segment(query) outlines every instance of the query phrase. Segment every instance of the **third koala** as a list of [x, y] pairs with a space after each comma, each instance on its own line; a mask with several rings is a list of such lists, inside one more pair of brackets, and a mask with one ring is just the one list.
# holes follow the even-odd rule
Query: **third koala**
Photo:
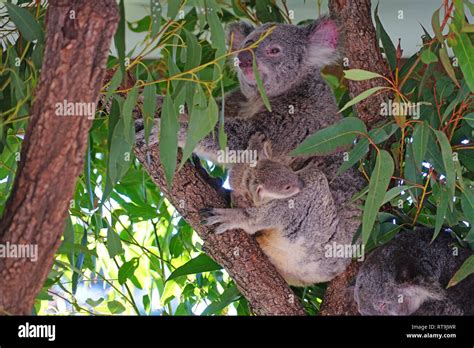
[[435, 241], [431, 242], [433, 231], [426, 229], [416, 231], [399, 233], [392, 241], [378, 248], [369, 255], [359, 271], [356, 280], [354, 295], [361, 315], [474, 315], [474, 301], [472, 297], [474, 289], [474, 274], [472, 274], [453, 287], [446, 289], [449, 280], [469, 256], [474, 255], [473, 251], [467, 249], [453, 246], [455, 240], [446, 233], [440, 234]]

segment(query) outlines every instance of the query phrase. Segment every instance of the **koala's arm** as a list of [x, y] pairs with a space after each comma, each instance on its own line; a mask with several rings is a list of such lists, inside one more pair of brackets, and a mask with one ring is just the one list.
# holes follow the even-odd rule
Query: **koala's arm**
[[258, 207], [242, 208], [213, 208], [200, 212], [204, 218], [203, 222], [207, 225], [217, 225], [215, 228], [215, 233], [219, 234], [234, 229], [242, 229], [249, 234], [254, 234], [260, 230], [269, 229], [280, 229], [285, 220], [281, 218], [281, 215], [273, 213], [275, 210], [274, 205], [270, 204], [266, 204]]

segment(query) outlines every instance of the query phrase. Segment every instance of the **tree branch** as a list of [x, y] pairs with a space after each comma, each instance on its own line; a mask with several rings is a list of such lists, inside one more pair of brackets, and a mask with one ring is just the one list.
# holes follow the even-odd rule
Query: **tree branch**
[[84, 0], [50, 0], [46, 20], [46, 44], [40, 80], [36, 91], [30, 119], [21, 151], [21, 159], [12, 192], [6, 206], [0, 229], [0, 245], [37, 245], [37, 260], [22, 258], [0, 258], [0, 314], [30, 314], [36, 297], [43, 285], [52, 266], [55, 253], [60, 244], [65, 225], [70, 200], [74, 193], [76, 180], [83, 168], [83, 160], [93, 115], [56, 116], [57, 103], [71, 102], [96, 104], [103, 76], [110, 43], [119, 19], [115, 0], [90, 1]]

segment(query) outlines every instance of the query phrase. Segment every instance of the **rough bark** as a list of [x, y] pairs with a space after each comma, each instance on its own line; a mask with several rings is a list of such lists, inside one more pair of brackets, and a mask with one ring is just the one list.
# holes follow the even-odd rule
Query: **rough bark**
[[74, 192], [76, 179], [82, 171], [89, 130], [92, 123], [91, 116], [59, 116], [55, 114], [57, 104], [65, 101], [96, 104], [103, 76], [110, 43], [119, 19], [115, 0], [90, 1], [84, 0], [50, 0], [46, 20], [46, 44], [40, 80], [37, 88], [21, 153], [21, 159], [12, 192], [5, 209], [0, 229], [0, 243], [37, 245], [38, 255], [36, 263], [26, 258], [0, 258], [0, 314], [30, 314], [36, 297], [52, 267], [55, 253], [61, 242], [61, 236], [64, 230], [70, 200]]
[[[353, 69], [357, 68], [379, 73], [384, 76], [389, 76], [389, 68], [379, 49], [371, 14], [371, 0], [329, 0], [329, 6], [331, 15], [338, 19], [343, 25], [345, 37], [344, 47], [345, 51], [344, 55], [349, 61], [349, 68]], [[321, 315], [359, 315], [352, 293], [351, 288], [361, 263], [354, 260], [349, 268], [329, 283], [327, 290], [325, 294], [320, 312]], [[370, 97], [356, 104], [357, 115], [366, 123], [369, 129], [384, 118], [380, 114], [380, 104], [386, 100], [387, 95], [379, 94]], [[381, 79], [374, 79], [365, 81], [348, 81], [349, 93], [353, 97], [372, 87], [386, 85], [385, 81]]]
[[[371, 11], [371, 0], [329, 0], [329, 6], [330, 12], [333, 17], [339, 19], [341, 27], [344, 31], [344, 57], [348, 58], [349, 69], [361, 69], [378, 73], [384, 76], [389, 76], [390, 71], [387, 63], [380, 52], [375, 30], [372, 20]], [[380, 113], [380, 104], [387, 100], [387, 94], [381, 93], [372, 96], [356, 104], [356, 109], [359, 117], [366, 123], [369, 128], [378, 122], [383, 120], [383, 117]], [[365, 81], [348, 81], [349, 93], [352, 98], [373, 87], [387, 85], [386, 81], [382, 79], [373, 79]]]
[[201, 224], [199, 211], [204, 208], [211, 207], [227, 207], [226, 201], [205, 179], [196, 168], [188, 161], [181, 170], [175, 173], [172, 190], [168, 190], [160, 161], [158, 148], [154, 146], [149, 148], [145, 145], [144, 140], [137, 137], [135, 154], [156, 184], [188, 223], [195, 229], [204, 242], [204, 251], [225, 268], [249, 303], [254, 313], [258, 315], [302, 315], [306, 314], [297, 298], [261, 250], [254, 238], [239, 230], [231, 231], [221, 235], [216, 235], [207, 227]]

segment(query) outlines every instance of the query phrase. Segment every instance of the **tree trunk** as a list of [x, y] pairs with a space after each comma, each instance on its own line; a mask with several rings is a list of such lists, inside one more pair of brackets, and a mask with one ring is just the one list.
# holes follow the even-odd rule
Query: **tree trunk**
[[[330, 13], [343, 24], [345, 40], [344, 44], [345, 52], [344, 56], [348, 59], [350, 69], [362, 69], [378, 73], [384, 76], [389, 76], [389, 68], [379, 49], [379, 45], [372, 20], [370, 0], [329, 0]], [[326, 291], [320, 312], [321, 315], [359, 315], [353, 296], [352, 288], [357, 272], [361, 265], [360, 261], [353, 261], [346, 271], [330, 282]], [[355, 105], [358, 115], [366, 124], [370, 128], [383, 119], [380, 113], [380, 104], [386, 100], [387, 94], [378, 94], [370, 97], [360, 102]], [[365, 81], [348, 81], [349, 91], [352, 98], [366, 90], [376, 86], [383, 86], [387, 83], [381, 79], [373, 79]]]
[[[383, 76], [389, 76], [389, 68], [379, 49], [379, 45], [372, 20], [371, 9], [371, 0], [329, 0], [329, 7], [331, 15], [339, 20], [341, 27], [344, 32], [344, 57], [348, 59], [349, 69], [361, 69], [378, 73]], [[372, 96], [360, 102], [355, 105], [358, 115], [367, 125], [369, 128], [385, 118], [381, 114], [381, 103], [387, 100], [387, 93], [380, 93]], [[373, 87], [388, 85], [385, 80], [379, 78], [362, 81], [348, 81], [349, 91], [351, 99], [363, 92]]]
[[0, 258], [0, 314], [30, 314], [36, 297], [52, 267], [55, 252], [60, 245], [70, 202], [74, 192], [76, 180], [83, 168], [83, 159], [87, 145], [88, 133], [94, 116], [58, 116], [56, 104], [67, 102], [96, 104], [104, 73], [110, 43], [119, 20], [117, 6], [114, 0], [91, 1], [83, 0], [51, 0], [47, 11], [46, 22], [46, 44], [40, 80], [37, 88], [21, 153], [21, 159], [12, 192], [6, 206], [0, 229], [0, 245], [37, 245], [37, 261], [26, 258]]

